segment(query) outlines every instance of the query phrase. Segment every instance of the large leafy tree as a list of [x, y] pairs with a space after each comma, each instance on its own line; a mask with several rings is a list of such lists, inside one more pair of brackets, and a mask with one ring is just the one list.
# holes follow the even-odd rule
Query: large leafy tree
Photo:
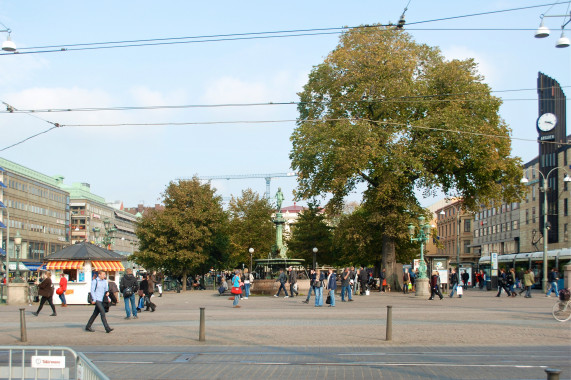
[[297, 197], [308, 198], [330, 194], [329, 209], [340, 208], [345, 196], [364, 183], [363, 204], [373, 222], [378, 225], [382, 233], [382, 260], [392, 281], [397, 282], [399, 276], [395, 276], [395, 243], [400, 238], [406, 238], [406, 225], [422, 212], [414, 190], [421, 189], [428, 195], [440, 190], [449, 196], [461, 196], [467, 208], [475, 208], [476, 203], [489, 203], [494, 200], [512, 201], [518, 199], [522, 189], [519, 183], [521, 163], [518, 158], [511, 157], [510, 129], [499, 115], [500, 99], [492, 96], [472, 59], [447, 61], [438, 48], [416, 43], [407, 32], [380, 27], [353, 28], [341, 36], [339, 45], [326, 58], [324, 62], [314, 67], [300, 96], [298, 125], [291, 137], [293, 147], [290, 156], [293, 168], [298, 174]]
[[167, 187], [164, 194], [164, 210], [155, 210], [150, 212], [143, 217], [137, 226], [136, 233], [139, 239], [139, 251], [133, 255], [133, 260], [149, 269], [162, 269], [169, 273], [183, 276], [183, 289], [186, 290], [186, 278], [192, 271], [202, 269], [224, 256], [224, 251], [227, 244], [223, 235], [227, 232], [227, 215], [223, 210], [220, 196], [215, 196], [215, 189], [211, 188], [209, 184], [201, 184], [197, 177], [187, 181], [171, 182]]
[[230, 250], [229, 263], [232, 266], [250, 262], [249, 248], [254, 248], [253, 259], [258, 258], [266, 258], [275, 240], [275, 227], [271, 220], [271, 215], [274, 210], [267, 199], [260, 198], [259, 194], [249, 189], [245, 189], [239, 198], [232, 197], [230, 201], [228, 209], [229, 215]]
[[322, 209], [317, 203], [309, 202], [308, 207], [300, 213], [295, 223], [292, 227], [292, 233], [290, 238], [287, 242], [288, 250], [288, 256], [303, 259], [308, 263], [313, 263], [313, 248], [318, 248], [317, 257], [317, 262], [324, 264], [334, 264], [334, 259], [332, 241], [332, 229], [328, 224], [326, 217]]

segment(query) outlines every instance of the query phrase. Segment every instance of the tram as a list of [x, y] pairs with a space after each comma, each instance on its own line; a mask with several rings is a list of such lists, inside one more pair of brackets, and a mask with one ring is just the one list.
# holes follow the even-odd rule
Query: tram
[[[510, 268], [515, 268], [517, 274], [531, 268], [535, 277], [535, 287], [541, 287], [543, 263], [543, 251], [538, 251], [534, 252], [513, 254], [498, 255], [498, 270], [504, 267], [507, 271]], [[548, 262], [548, 271], [552, 268], [556, 268], [560, 274], [560, 282], [563, 282], [563, 267], [571, 262], [571, 248], [564, 248], [562, 249], [551, 250], [547, 252]], [[483, 270], [487, 278], [491, 277], [491, 256], [482, 256], [479, 260], [479, 270]]]

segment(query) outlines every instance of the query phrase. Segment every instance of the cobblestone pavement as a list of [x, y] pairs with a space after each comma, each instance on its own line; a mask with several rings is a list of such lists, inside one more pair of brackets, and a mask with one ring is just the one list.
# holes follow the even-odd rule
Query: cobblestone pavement
[[[376, 353], [411, 347], [418, 349], [407, 352], [407, 361], [416, 353], [446, 347], [439, 357], [444, 358], [447, 352], [458, 350], [492, 351], [501, 357], [500, 348], [509, 347], [508, 352], [522, 354], [508, 356], [509, 365], [527, 365], [530, 357], [542, 352], [542, 347], [551, 347], [559, 356], [562, 351], [568, 355], [571, 344], [571, 322], [561, 323], [554, 320], [550, 311], [557, 298], [547, 298], [539, 292], [534, 293], [532, 299], [495, 297], [496, 292], [466, 291], [464, 297], [431, 301], [417, 298], [411, 294], [372, 292], [370, 296], [356, 296], [354, 302], [341, 302], [338, 296], [335, 308], [313, 306], [313, 297], [308, 305], [301, 302], [306, 297], [284, 298], [256, 296], [240, 301], [241, 308], [232, 308], [232, 301], [208, 290], [182, 293], [165, 293], [163, 297], [152, 298], [158, 306], [156, 312], [141, 312], [138, 319], [124, 320], [125, 312], [122, 304], [111, 308], [107, 318], [114, 331], [106, 335], [99, 319], [94, 323], [95, 333], [84, 332], [83, 328], [92, 311], [92, 306], [57, 307], [58, 317], [50, 317], [51, 310], [44, 308], [38, 317], [32, 315], [38, 304], [26, 307], [27, 336], [29, 345], [64, 345], [88, 352], [90, 347], [107, 346], [106, 350], [127, 352], [159, 347], [161, 352], [169, 351], [169, 346], [180, 355], [189, 350], [227, 350], [236, 345], [236, 350], [251, 352], [240, 363], [251, 361], [263, 362], [264, 357], [255, 354], [251, 347], [261, 347], [271, 352], [273, 346], [292, 350], [307, 349], [307, 353], [299, 353], [286, 359], [300, 362], [300, 356], [314, 355], [314, 351], [327, 347], [361, 350], [372, 349], [369, 368], [385, 368]], [[0, 309], [0, 345], [18, 345], [20, 336], [18, 307], [2, 305]], [[328, 367], [340, 378], [361, 378], [355, 369], [346, 372], [352, 365], [364, 370], [360, 363], [338, 368], [333, 364], [318, 365], [318, 370], [304, 363], [295, 367], [292, 373], [311, 373], [310, 377], [320, 377]], [[206, 323], [206, 342], [198, 342], [199, 314], [200, 307], [205, 307]], [[393, 324], [392, 341], [385, 341], [387, 305], [392, 305]], [[270, 376], [260, 371], [260, 378], [282, 376], [280, 370], [273, 368]], [[389, 372], [395, 374], [404, 369], [394, 364]], [[192, 362], [199, 374], [201, 365], [194, 356]], [[429, 377], [430, 370], [422, 375], [410, 373], [411, 376]], [[220, 365], [231, 370], [232, 366], [221, 361]], [[541, 363], [533, 362], [541, 372]], [[248, 369], [262, 371], [261, 366]], [[545, 378], [536, 374], [528, 378]], [[370, 372], [363, 372], [362, 378], [366, 378]], [[463, 359], [464, 366], [470, 364]], [[279, 364], [273, 367], [287, 367]]]

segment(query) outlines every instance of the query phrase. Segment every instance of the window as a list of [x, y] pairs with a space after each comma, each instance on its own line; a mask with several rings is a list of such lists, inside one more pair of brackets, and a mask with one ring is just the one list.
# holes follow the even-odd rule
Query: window
[[536, 209], [534, 206], [532, 209], [532, 223], [536, 223]]
[[512, 221], [512, 230], [516, 230], [520, 227], [518, 227], [519, 221], [515, 220], [516, 221]]
[[470, 249], [469, 244], [470, 246], [470, 240], [465, 240], [463, 246], [464, 244], [464, 252], [465, 254], [469, 254], [470, 253]]
[[568, 224], [566, 223], [564, 224], [563, 239], [565, 241], [569, 241]]
[[564, 201], [563, 205], [564, 211], [564, 216], [568, 216], [568, 198], [565, 198]]
[[529, 209], [526, 209], [526, 214], [525, 218], [526, 224], [529, 224]]
[[469, 220], [465, 220], [464, 223], [464, 232], [470, 232], [471, 230], [471, 221]]
[[535, 201], [536, 199], [536, 187], [534, 184], [532, 187], [532, 200]]

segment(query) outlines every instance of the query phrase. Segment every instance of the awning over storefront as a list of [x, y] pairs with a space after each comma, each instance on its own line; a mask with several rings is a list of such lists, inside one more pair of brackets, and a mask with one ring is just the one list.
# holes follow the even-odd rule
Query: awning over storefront
[[6, 228], [6, 225], [1, 222], [0, 223], [0, 228]]
[[44, 263], [40, 262], [25, 262], [24, 264], [28, 269], [30, 271], [36, 271], [42, 267]]
[[47, 270], [64, 269], [80, 269], [84, 266], [84, 261], [52, 261], [47, 263], [46, 268]]
[[124, 271], [125, 269], [121, 262], [117, 261], [92, 261], [92, 270], [96, 270], [115, 271]]
[[[12, 271], [16, 271], [16, 262], [10, 262], [9, 265], [9, 270]], [[18, 267], [20, 271], [28, 271], [28, 268], [21, 262], [20, 262]], [[3, 268], [5, 271], [6, 265], [4, 262]]]

